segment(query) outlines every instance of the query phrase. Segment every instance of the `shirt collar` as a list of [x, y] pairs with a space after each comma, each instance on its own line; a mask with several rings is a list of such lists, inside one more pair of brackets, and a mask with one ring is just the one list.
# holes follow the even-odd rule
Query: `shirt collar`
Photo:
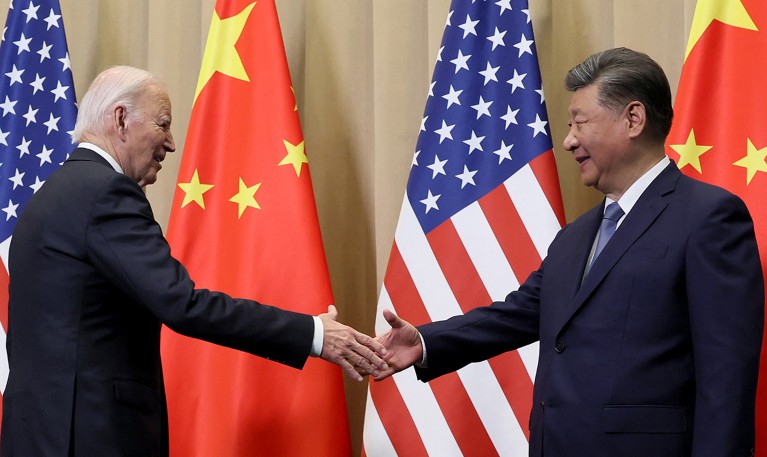
[[[670, 162], [670, 159], [665, 155], [658, 163], [645, 173], [631, 185], [621, 197], [619, 203], [621, 208], [624, 212], [624, 216], [618, 221], [618, 226], [631, 210], [643, 193], [649, 186], [660, 174]], [[606, 196], [605, 208], [614, 201]]]
[[94, 144], [86, 142], [81, 142], [77, 147], [88, 149], [99, 154], [103, 158], [111, 165], [113, 169], [119, 173], [124, 174], [123, 170], [117, 161], [111, 155], [101, 148]]

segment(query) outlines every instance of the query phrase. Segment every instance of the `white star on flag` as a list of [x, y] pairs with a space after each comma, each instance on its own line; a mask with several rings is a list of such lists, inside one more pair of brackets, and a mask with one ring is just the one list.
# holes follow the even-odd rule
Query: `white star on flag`
[[513, 46], [519, 49], [519, 53], [518, 57], [520, 57], [525, 53], [532, 54], [531, 45], [533, 44], [533, 40], [528, 40], [523, 33], [520, 40], [521, 41], [514, 45]]
[[493, 102], [492, 100], [486, 102], [480, 94], [479, 102], [476, 104], [471, 106], [471, 108], [475, 109], [477, 113], [477, 119], [479, 119], [482, 115], [491, 116], [489, 109]]
[[440, 137], [439, 143], [441, 144], [445, 138], [453, 140], [452, 131], [455, 125], [447, 125], [443, 119], [441, 128], [435, 131]]
[[536, 114], [536, 118], [534, 122], [527, 124], [529, 127], [533, 128], [533, 137], [537, 136], [539, 132], [547, 136], [546, 126], [548, 122], [541, 120], [538, 114]]
[[497, 46], [505, 46], [504, 37], [507, 32], [506, 31], [500, 32], [496, 26], [495, 33], [491, 36], [486, 38], [493, 43], [492, 48], [493, 52]]
[[435, 159], [433, 164], [426, 166], [433, 171], [432, 178], [436, 178], [436, 176], [440, 174], [445, 175], [444, 167], [448, 160], [440, 160], [438, 156], [435, 155]]
[[484, 141], [485, 136], [477, 137], [473, 129], [471, 132], [471, 137], [463, 142], [468, 145], [469, 149], [468, 154], [471, 154], [475, 150], [483, 151], [481, 143], [483, 139]]
[[515, 68], [513, 72], [513, 77], [506, 82], [512, 86], [511, 91], [512, 95], [516, 89], [525, 89], [524, 85], [523, 80], [527, 74], [525, 73], [519, 74]]
[[468, 64], [468, 60], [472, 55], [464, 55], [460, 49], [458, 51], [457, 57], [451, 61], [455, 66], [455, 71], [456, 75], [461, 69], [469, 70]]
[[501, 66], [495, 67], [491, 67], [493, 66], [488, 62], [485, 70], [479, 72], [484, 78], [483, 85], [487, 85], [490, 81], [498, 82], [496, 74], [500, 67]]
[[459, 26], [464, 32], [463, 38], [466, 38], [469, 34], [477, 36], [476, 26], [480, 21], [473, 21], [469, 15], [467, 15], [465, 23]]
[[428, 194], [426, 199], [421, 200], [421, 203], [426, 204], [425, 213], [428, 213], [431, 209], [440, 210], [437, 204], [437, 200], [442, 196], [440, 195], [432, 195], [432, 193], [429, 189]]
[[510, 106], [507, 106], [507, 113], [500, 117], [500, 118], [505, 121], [505, 129], [509, 129], [507, 128], [512, 124], [518, 124], [516, 117], [517, 113], [521, 110], [517, 109], [518, 110], [512, 110]]
[[500, 14], [501, 16], [507, 10], [512, 10], [511, 1], [512, 0], [501, 0], [497, 2], [496, 1], [496, 5], [500, 6], [501, 9]]
[[455, 176], [461, 180], [461, 188], [463, 189], [467, 184], [476, 185], [473, 178], [477, 171], [478, 170], [470, 171], [466, 165], [464, 165], [464, 169], [462, 173]]
[[456, 91], [451, 84], [449, 92], [442, 97], [447, 100], [447, 108], [451, 108], [449, 107], [453, 104], [461, 105], [459, 97], [463, 90]]

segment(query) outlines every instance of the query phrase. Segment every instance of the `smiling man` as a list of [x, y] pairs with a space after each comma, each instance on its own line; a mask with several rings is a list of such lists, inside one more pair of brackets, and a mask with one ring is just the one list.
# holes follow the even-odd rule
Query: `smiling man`
[[167, 415], [159, 346], [161, 323], [185, 335], [248, 352], [299, 369], [311, 354], [338, 364], [352, 377], [361, 380], [351, 363], [374, 375], [385, 368], [380, 344], [335, 320], [335, 308], [319, 316], [305, 315], [195, 287], [185, 268], [170, 255], [170, 250], [141, 187], [154, 183], [166, 154], [175, 151], [171, 128], [171, 104], [164, 84], [144, 70], [124, 66], [108, 69], [96, 78], [82, 100], [74, 134], [79, 146], [29, 201], [16, 226], [10, 248], [10, 293], [7, 347], [11, 370], [4, 396], [0, 453], [3, 457], [54, 456], [84, 457], [103, 456], [163, 457], [168, 455]]
[[570, 129], [563, 146], [575, 158], [583, 183], [605, 194], [603, 202], [563, 228], [550, 246], [547, 257], [519, 288], [500, 301], [453, 318], [415, 327], [386, 310], [383, 314], [393, 329], [377, 338], [391, 351], [386, 358], [391, 367], [375, 379], [382, 379], [417, 362], [416, 375], [425, 382], [472, 363], [540, 340], [540, 350], [530, 423], [530, 456], [645, 457], [753, 456], [755, 399], [763, 324], [764, 287], [752, 220], [743, 202], [729, 192], [682, 175], [677, 166], [664, 155], [664, 142], [673, 118], [670, 87], [661, 67], [646, 55], [620, 47], [591, 56], [568, 73], [564, 86], [573, 93], [569, 109]]

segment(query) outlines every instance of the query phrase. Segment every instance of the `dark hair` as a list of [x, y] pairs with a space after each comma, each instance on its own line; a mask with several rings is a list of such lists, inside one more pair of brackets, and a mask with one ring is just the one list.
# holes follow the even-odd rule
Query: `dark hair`
[[592, 55], [569, 71], [565, 79], [565, 87], [569, 92], [594, 84], [598, 85], [599, 93], [598, 100], [601, 105], [615, 112], [620, 112], [630, 101], [638, 101], [644, 105], [647, 115], [647, 124], [650, 136], [663, 142], [670, 131], [673, 115], [670, 86], [662, 68], [646, 54], [625, 48], [614, 48]]

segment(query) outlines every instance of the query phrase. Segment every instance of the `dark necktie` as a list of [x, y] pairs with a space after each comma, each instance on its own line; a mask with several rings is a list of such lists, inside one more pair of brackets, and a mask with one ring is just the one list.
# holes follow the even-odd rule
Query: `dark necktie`
[[587, 269], [587, 273], [601, 252], [616, 230], [618, 221], [625, 213], [616, 201], [607, 206], [599, 230], [596, 248], [590, 264]]

